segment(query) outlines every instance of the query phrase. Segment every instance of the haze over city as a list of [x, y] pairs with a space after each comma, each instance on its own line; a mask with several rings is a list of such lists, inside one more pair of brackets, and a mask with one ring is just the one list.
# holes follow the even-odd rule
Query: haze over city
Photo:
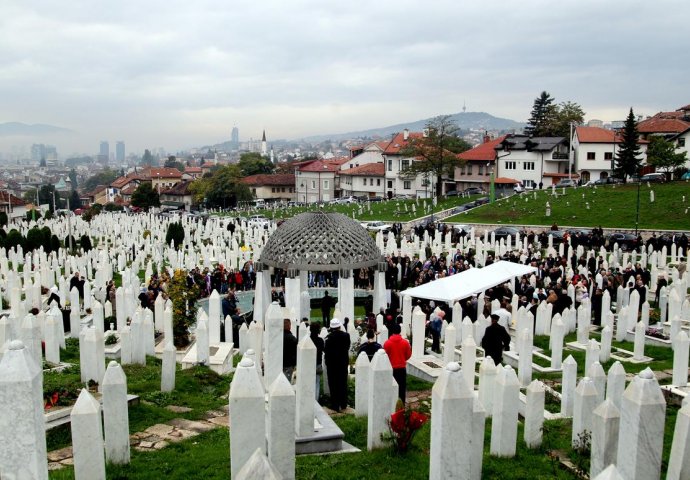
[[260, 138], [263, 129], [274, 139], [344, 132], [384, 126], [468, 109], [525, 122], [535, 97], [545, 89], [559, 101], [570, 100], [581, 104], [589, 119], [622, 120], [631, 106], [642, 116], [687, 104], [686, 26], [690, 6], [687, 2], [589, 1], [494, 3], [382, 1], [372, 2], [184, 1], [61, 2], [5, 0], [0, 6], [0, 58], [4, 59], [0, 81], [0, 122], [46, 123], [75, 131], [58, 139], [0, 137], [0, 150], [42, 142], [55, 142], [62, 154], [95, 152], [100, 139], [125, 139], [129, 152], [160, 146], [172, 150], [227, 141], [233, 126], [239, 126], [242, 139]]

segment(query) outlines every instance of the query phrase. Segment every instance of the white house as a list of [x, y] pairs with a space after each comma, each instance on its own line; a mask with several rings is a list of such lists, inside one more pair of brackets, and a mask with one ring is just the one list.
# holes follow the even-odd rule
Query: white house
[[305, 203], [327, 202], [335, 198], [335, 193], [339, 186], [336, 184], [338, 180], [337, 175], [342, 164], [350, 160], [346, 158], [345, 159], [323, 160], [317, 160], [298, 166], [295, 171], [295, 188], [298, 202]]
[[409, 146], [409, 142], [422, 138], [424, 134], [421, 132], [409, 132], [406, 128], [404, 131], [395, 135], [385, 148], [383, 152], [383, 157], [385, 166], [386, 192], [386, 197], [390, 198], [396, 195], [409, 195], [421, 198], [430, 198], [434, 196], [434, 189], [436, 185], [436, 176], [430, 173], [425, 175], [421, 174], [410, 176], [401, 175], [401, 172], [405, 170], [415, 159], [414, 157], [408, 157], [403, 155], [404, 149]]
[[[351, 196], [384, 197], [385, 193], [385, 175], [383, 161], [376, 163], [369, 163], [351, 168], [343, 169], [339, 172], [341, 195], [342, 197]], [[347, 163], [342, 166], [349, 165]]]
[[569, 177], [569, 160], [566, 139], [562, 137], [530, 137], [526, 135], [511, 134], [506, 136], [501, 142], [496, 145], [496, 177], [505, 177], [518, 180], [526, 187], [538, 187], [540, 182], [544, 188], [557, 183], [562, 179]]
[[[575, 128], [573, 136], [573, 151], [575, 170], [580, 176], [583, 183], [592, 180], [597, 180], [611, 176], [615, 166], [615, 159], [623, 138], [617, 133], [603, 128], [579, 126]], [[639, 139], [639, 144], [642, 161], [646, 163], [646, 152], [648, 141]]]
[[669, 139], [676, 147], [676, 153], [686, 153], [687, 160], [685, 166], [690, 168], [690, 127], [684, 131], [674, 136]]

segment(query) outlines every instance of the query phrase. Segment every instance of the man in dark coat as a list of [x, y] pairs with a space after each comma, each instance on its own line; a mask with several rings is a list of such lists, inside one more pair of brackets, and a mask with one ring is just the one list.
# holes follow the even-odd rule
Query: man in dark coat
[[481, 342], [481, 345], [485, 351], [485, 355], [491, 357], [494, 361], [496, 365], [502, 363], [502, 352], [509, 349], [510, 341], [510, 336], [504, 327], [498, 323], [499, 319], [499, 315], [495, 314], [491, 314], [491, 325], [487, 327], [483, 338]]
[[322, 319], [324, 325], [328, 325], [331, 319], [331, 309], [334, 305], [333, 298], [329, 294], [327, 290], [326, 290], [323, 297], [321, 301]]
[[292, 379], [292, 375], [296, 366], [297, 360], [297, 347], [298, 341], [291, 331], [291, 319], [284, 319], [283, 357], [283, 371], [290, 382]]
[[347, 382], [349, 362], [350, 336], [342, 330], [342, 325], [339, 319], [335, 318], [330, 321], [330, 327], [328, 336], [326, 337], [324, 349], [324, 357], [326, 364], [327, 374], [331, 400], [331, 408], [337, 412], [343, 409], [347, 408], [348, 386]]

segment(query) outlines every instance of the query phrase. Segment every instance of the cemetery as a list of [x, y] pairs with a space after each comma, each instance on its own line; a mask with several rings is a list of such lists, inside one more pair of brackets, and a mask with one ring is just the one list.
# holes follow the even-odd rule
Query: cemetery
[[[368, 232], [352, 216], [323, 210], [300, 214], [267, 228], [228, 215], [205, 218], [103, 212], [86, 222], [82, 218], [20, 221], [9, 225], [15, 238], [29, 238], [31, 232], [46, 227], [59, 239], [83, 239], [77, 248], [19, 241], [0, 252], [0, 479], [204, 478], [265, 479], [318, 478], [406, 478], [461, 479], [499, 478], [690, 479], [690, 407], [688, 379], [690, 351], [690, 300], [688, 296], [687, 251], [643, 246], [634, 252], [549, 242], [544, 249], [519, 234], [503, 239], [472, 227], [465, 236]], [[422, 265], [456, 255], [461, 268], [439, 278], [398, 289], [401, 272], [392, 259], [408, 258]], [[347, 338], [344, 392], [336, 391], [332, 350], [337, 334]], [[406, 405], [399, 402], [401, 383], [392, 341], [411, 342], [406, 365]], [[211, 275], [221, 267], [251, 281], [216, 289]], [[499, 363], [489, 340], [496, 330], [507, 332]], [[365, 269], [373, 276], [372, 289], [356, 288], [355, 275]], [[366, 350], [368, 325], [383, 348], [369, 355]], [[557, 293], [537, 296], [541, 284], [550, 280], [563, 288]], [[622, 270], [623, 284], [608, 289], [608, 272]], [[311, 276], [329, 273], [330, 286], [312, 286]], [[345, 394], [348, 408], [333, 408], [337, 395]], [[294, 365], [286, 364], [290, 346], [294, 345]], [[170, 225], [184, 235], [169, 239]], [[636, 272], [646, 278], [635, 288]], [[569, 191], [567, 199], [585, 190]]]

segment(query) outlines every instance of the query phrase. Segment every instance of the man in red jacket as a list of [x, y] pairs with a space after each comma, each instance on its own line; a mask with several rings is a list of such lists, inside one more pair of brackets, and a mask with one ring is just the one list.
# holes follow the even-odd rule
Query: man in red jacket
[[405, 404], [406, 390], [406, 362], [411, 356], [411, 347], [409, 342], [400, 335], [401, 331], [401, 327], [398, 323], [394, 323], [391, 327], [391, 335], [385, 343], [383, 347], [389, 358], [393, 371], [393, 376], [398, 383], [400, 400]]

